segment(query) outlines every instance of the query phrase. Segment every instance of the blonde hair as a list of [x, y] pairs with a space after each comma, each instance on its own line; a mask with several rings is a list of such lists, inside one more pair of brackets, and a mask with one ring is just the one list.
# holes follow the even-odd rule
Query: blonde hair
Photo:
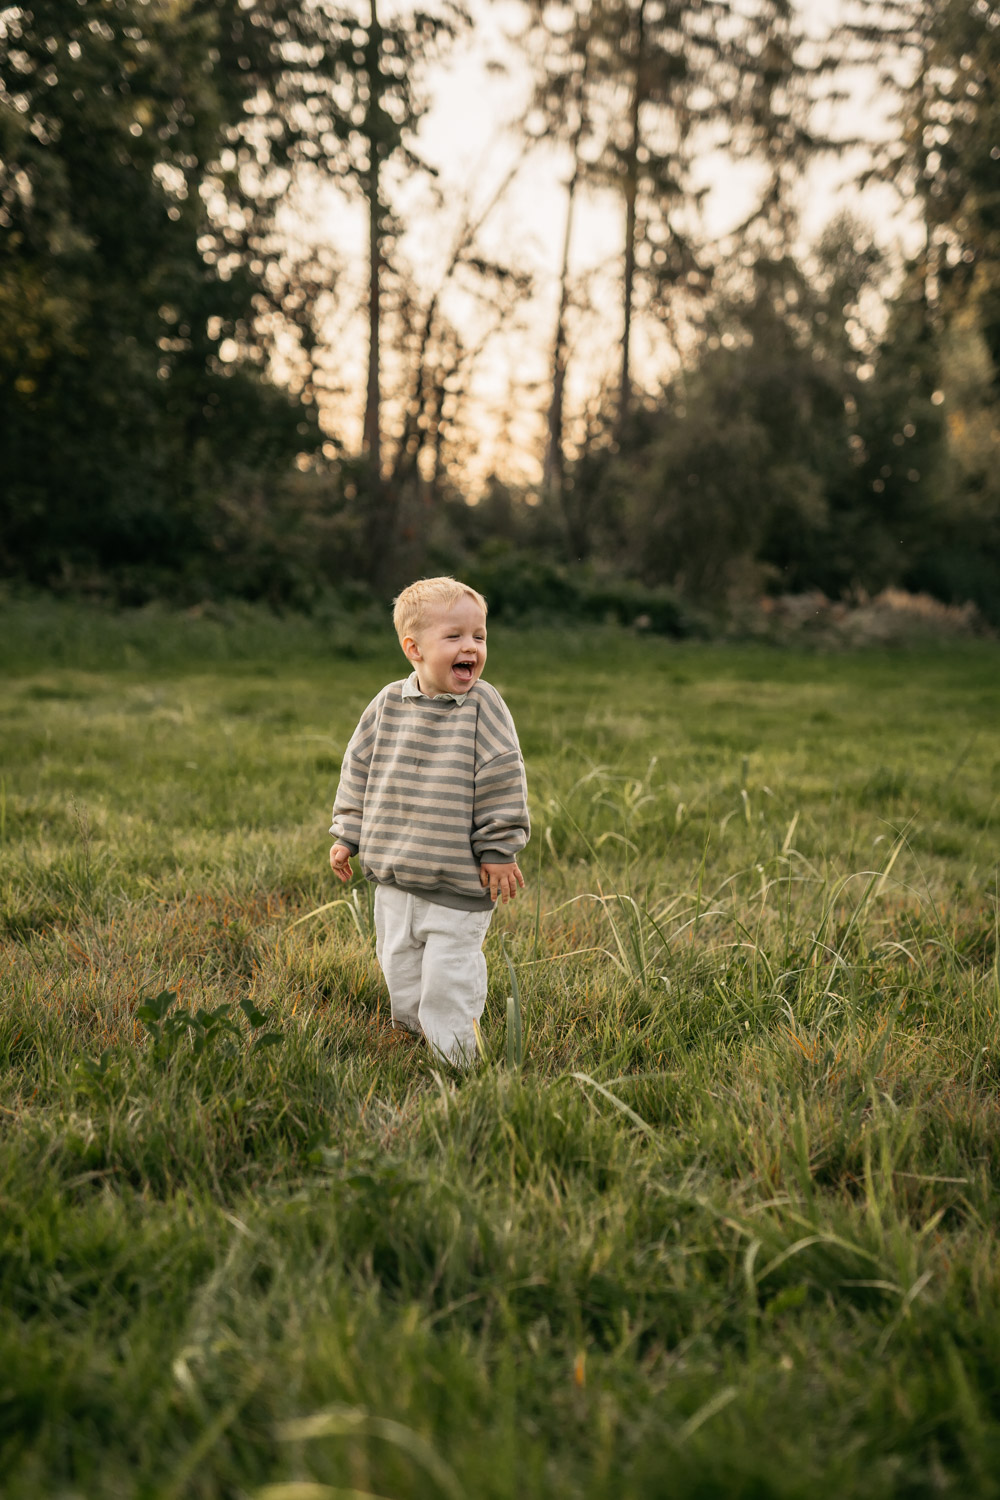
[[439, 606], [449, 608], [464, 596], [472, 599], [482, 610], [485, 617], [488, 607], [485, 598], [473, 588], [451, 577], [443, 576], [418, 580], [403, 590], [394, 601], [393, 622], [400, 644], [406, 636], [413, 636], [424, 621], [428, 607]]

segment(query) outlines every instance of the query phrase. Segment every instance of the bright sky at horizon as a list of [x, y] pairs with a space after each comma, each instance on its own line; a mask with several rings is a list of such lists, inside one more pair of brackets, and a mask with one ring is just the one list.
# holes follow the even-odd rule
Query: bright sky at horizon
[[[419, 130], [418, 151], [440, 174], [433, 187], [417, 176], [399, 183], [397, 198], [407, 228], [399, 249], [427, 294], [437, 285], [464, 214], [480, 215], [510, 173], [515, 174], [484, 222], [478, 241], [484, 253], [531, 273], [535, 293], [492, 337], [472, 381], [465, 416], [476, 446], [468, 481], [473, 489], [494, 469], [526, 484], [537, 482], [542, 449], [546, 389], [565, 218], [567, 161], [541, 146], [525, 156], [515, 126], [527, 109], [529, 78], [511, 38], [525, 15], [517, 0], [472, 0], [474, 27], [428, 79], [432, 105]], [[578, 321], [567, 392], [571, 411], [614, 369], [620, 314], [614, 283], [623, 241], [622, 210], [609, 193], [584, 192], [578, 202], [571, 261], [574, 277], [586, 279], [596, 314]], [[361, 204], [348, 204], [332, 185], [307, 209], [313, 232], [329, 238], [345, 260], [329, 334], [334, 345], [338, 392], [327, 406], [331, 424], [351, 446], [359, 442], [367, 352], [364, 316], [366, 222]], [[836, 213], [848, 206], [870, 224], [879, 241], [890, 251], [912, 232], [912, 224], [886, 191], [860, 196], [850, 184], [862, 161], [858, 152], [816, 163], [803, 186], [800, 209], [804, 243], [813, 242]], [[703, 163], [705, 229], [720, 239], [746, 216], [754, 201], [754, 172], [713, 153]], [[639, 321], [636, 331], [636, 370], [642, 378], [657, 379], [669, 373], [673, 357], [662, 330]], [[858, 76], [844, 118], [861, 119], [873, 139], [891, 129], [886, 101], [874, 97], [870, 80]], [[452, 287], [446, 306], [465, 337], [474, 342], [489, 325], [470, 291]], [[840, 0], [799, 0], [810, 30], [822, 30], [841, 14]], [[388, 390], [400, 365], [388, 346], [383, 355]]]

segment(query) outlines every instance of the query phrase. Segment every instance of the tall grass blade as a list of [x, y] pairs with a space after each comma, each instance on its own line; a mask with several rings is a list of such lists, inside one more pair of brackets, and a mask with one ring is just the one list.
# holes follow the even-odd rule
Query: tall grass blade
[[677, 1444], [684, 1444], [706, 1422], [719, 1413], [735, 1399], [739, 1390], [733, 1385], [724, 1388], [701, 1406], [678, 1431], [676, 1438]]
[[388, 1497], [378, 1495], [371, 1491], [329, 1485], [315, 1481], [290, 1481], [267, 1485], [252, 1492], [253, 1500], [388, 1500]]
[[655, 1131], [648, 1123], [609, 1089], [588, 1074], [580, 1072], [573, 1072], [570, 1076], [577, 1081], [595, 1090], [610, 1102], [614, 1107], [628, 1118], [634, 1125], [645, 1133], [651, 1136], [655, 1135]]
[[800, 815], [799, 810], [796, 810], [790, 822], [781, 847], [781, 854], [787, 855], [792, 846], [792, 842], [799, 819]]
[[294, 1442], [333, 1437], [368, 1437], [390, 1443], [404, 1452], [424, 1469], [447, 1500], [468, 1500], [452, 1468], [421, 1435], [400, 1422], [371, 1413], [363, 1408], [335, 1405], [325, 1410], [303, 1418], [289, 1420], [279, 1426], [278, 1435], [281, 1440]]
[[512, 992], [507, 1001], [506, 1034], [506, 1064], [509, 1070], [521, 1069], [523, 1061], [523, 1035], [519, 985], [514, 967], [506, 948], [505, 934], [501, 934], [500, 939], [501, 950], [510, 975]]

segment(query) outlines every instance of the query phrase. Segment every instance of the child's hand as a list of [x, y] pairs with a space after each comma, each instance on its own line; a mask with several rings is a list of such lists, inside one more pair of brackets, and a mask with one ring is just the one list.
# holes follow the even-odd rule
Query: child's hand
[[516, 861], [505, 863], [482, 863], [480, 870], [480, 878], [482, 886], [489, 887], [491, 900], [495, 902], [499, 893], [503, 903], [515, 898], [518, 886], [523, 888], [526, 883]]
[[350, 850], [343, 844], [337, 843], [330, 849], [330, 862], [333, 872], [342, 882], [346, 883], [350, 881], [353, 873], [350, 862], [351, 858]]

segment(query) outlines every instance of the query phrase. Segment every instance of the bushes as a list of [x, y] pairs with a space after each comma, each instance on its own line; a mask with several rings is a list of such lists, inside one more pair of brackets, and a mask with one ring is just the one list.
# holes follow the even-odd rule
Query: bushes
[[463, 573], [470, 583], [485, 595], [492, 613], [506, 619], [526, 616], [624, 624], [678, 638], [697, 633], [697, 623], [670, 589], [647, 586], [626, 578], [600, 577], [589, 567], [558, 564], [526, 551], [489, 541]]

